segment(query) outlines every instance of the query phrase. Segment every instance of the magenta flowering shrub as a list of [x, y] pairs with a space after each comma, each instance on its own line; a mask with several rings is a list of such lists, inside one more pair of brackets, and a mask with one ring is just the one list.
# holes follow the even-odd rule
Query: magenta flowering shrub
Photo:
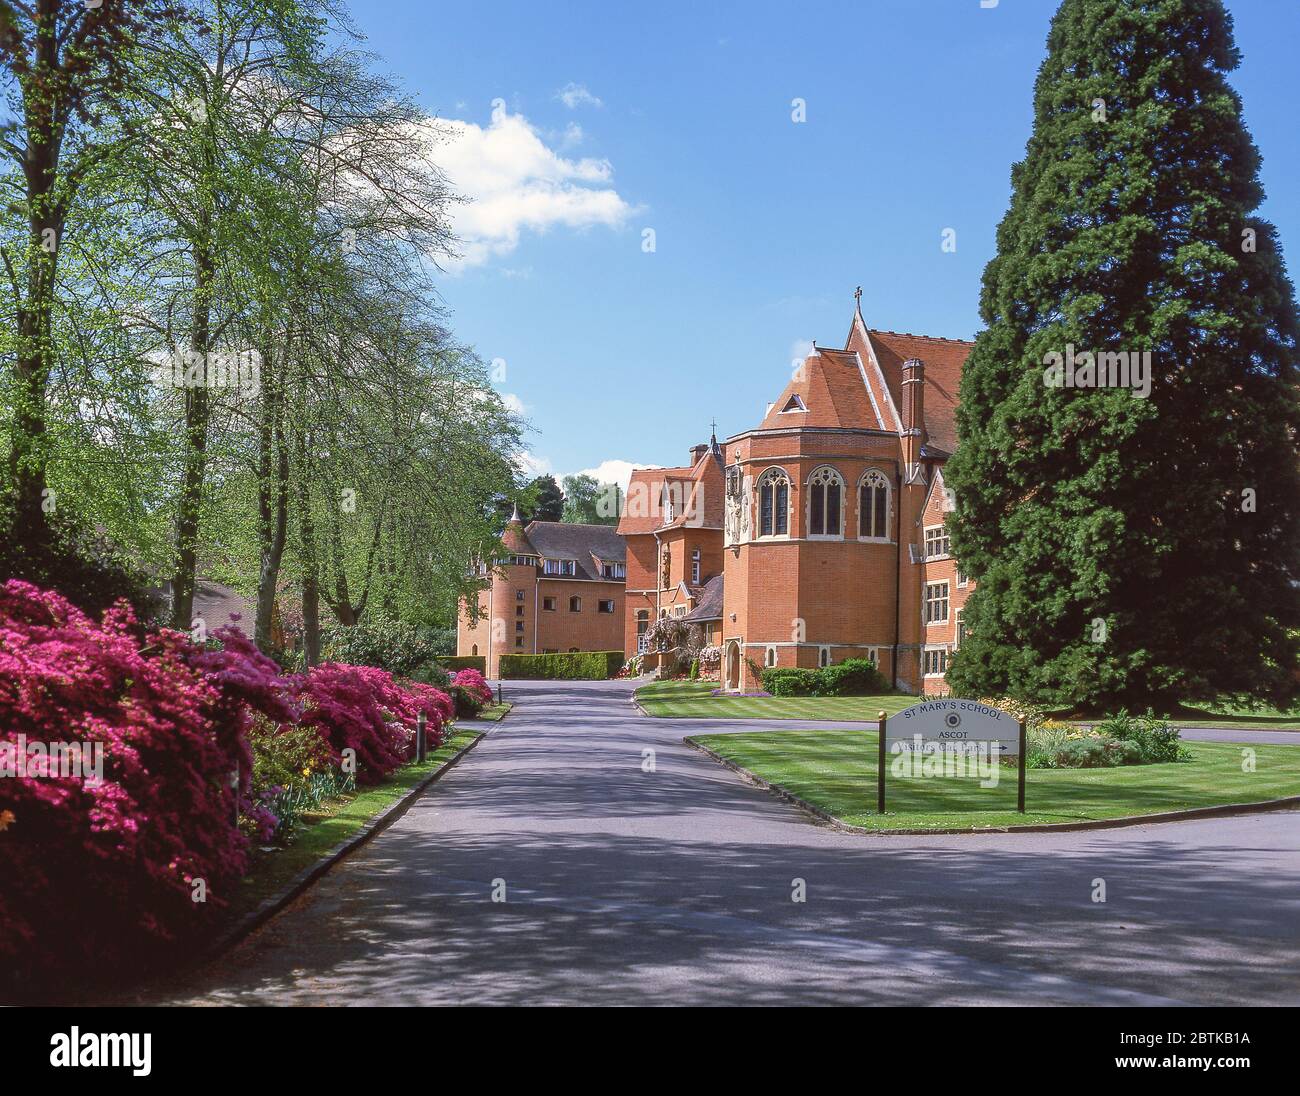
[[452, 697], [438, 687], [416, 682], [407, 682], [403, 687], [407, 703], [404, 716], [413, 727], [420, 711], [426, 715], [426, 747], [430, 750], [436, 749], [446, 741], [447, 728], [454, 718], [455, 714]]
[[437, 688], [413, 682], [400, 687], [389, 672], [377, 668], [328, 663], [313, 668], [305, 675], [302, 693], [308, 703], [301, 724], [316, 727], [330, 748], [335, 762], [342, 762], [344, 749], [355, 750], [357, 783], [375, 784], [412, 757], [418, 712], [423, 711], [427, 718], [427, 741], [434, 746], [442, 743], [445, 725], [453, 714], [449, 696]]
[[[95, 623], [58, 594], [12, 580], [0, 588], [0, 746], [11, 760], [57, 743], [77, 744], [85, 764], [76, 770], [26, 763], [22, 775], [0, 775], [0, 923], [0, 969], [20, 979], [34, 971], [95, 970], [138, 959], [162, 940], [178, 940], [200, 924], [207, 909], [223, 902], [245, 870], [248, 843], [236, 827], [230, 774], [248, 753], [222, 679], [193, 666], [192, 645], [186, 635], [165, 631], [145, 637], [124, 603]], [[226, 667], [232, 690], [245, 672], [232, 663]], [[102, 779], [96, 779], [91, 762], [100, 757]]]
[[465, 717], [474, 717], [484, 707], [492, 703], [492, 692], [481, 672], [473, 668], [466, 668], [459, 671], [452, 677], [450, 685], [455, 702], [456, 714]]
[[57, 593], [12, 580], [0, 587], [0, 983], [24, 984], [143, 968], [160, 956], [160, 947], [184, 941], [206, 927], [238, 885], [249, 864], [249, 835], [262, 844], [277, 832], [278, 780], [259, 778], [251, 745], [253, 724], [286, 735], [310, 728], [329, 751], [318, 764], [338, 763], [347, 747], [356, 750], [358, 783], [375, 783], [411, 758], [418, 715], [426, 715], [430, 748], [442, 744], [454, 709], [448, 693], [429, 685], [399, 684], [385, 670], [333, 664], [290, 678], [234, 628], [219, 631], [220, 650], [196, 645], [183, 632], [144, 630], [124, 602], [95, 622]]
[[457, 672], [452, 680], [452, 684], [465, 690], [475, 696], [485, 706], [492, 702], [492, 692], [483, 675], [475, 668], [466, 668]]

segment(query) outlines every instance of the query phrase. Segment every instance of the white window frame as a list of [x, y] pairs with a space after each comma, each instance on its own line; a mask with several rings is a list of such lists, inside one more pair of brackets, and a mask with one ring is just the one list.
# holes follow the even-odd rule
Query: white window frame
[[777, 666], [777, 649], [775, 645], [769, 645], [765, 648], [764, 657], [764, 668], [772, 668]]
[[[580, 595], [571, 595], [569, 599], [569, 613], [582, 613], [582, 599]], [[574, 605], [575, 601], [577, 605], [576, 609]]]
[[[950, 557], [950, 537], [944, 524], [925, 526], [923, 532], [924, 559], [945, 559]], [[942, 543], [944, 550], [940, 552], [931, 552], [931, 542]]]
[[[844, 520], [846, 508], [846, 487], [844, 478], [838, 470], [828, 465], [822, 465], [815, 469], [804, 482], [805, 505], [805, 534], [807, 539], [837, 541], [844, 539]], [[835, 481], [839, 486], [839, 498], [838, 533], [812, 533], [812, 506], [814, 493], [820, 491], [824, 500], [829, 488]], [[823, 504], [823, 527], [827, 524], [825, 519], [828, 515]], [[823, 482], [813, 482], [821, 477]]]
[[[557, 599], [553, 596], [547, 596], [542, 599], [542, 609], [546, 612], [553, 612], [557, 611]], [[551, 602], [548, 606], [547, 602]]]
[[[941, 678], [946, 676], [950, 651], [949, 645], [926, 645], [923, 650], [923, 678]], [[930, 655], [942, 656], [935, 660], [942, 663], [942, 669], [935, 671], [929, 670]]]
[[[923, 617], [926, 627], [948, 623], [952, 611], [951, 606], [950, 587], [947, 580], [940, 580], [935, 582], [926, 582], [923, 594]], [[931, 604], [943, 602], [944, 616], [931, 618]], [[942, 593], [931, 596], [931, 590], [942, 587]]]
[[[859, 541], [870, 543], [892, 543], [890, 534], [893, 517], [892, 513], [893, 497], [889, 478], [880, 469], [869, 468], [858, 481], [856, 504], [858, 512], [857, 537]], [[861, 533], [862, 523], [861, 505], [863, 488], [869, 485], [873, 487], [882, 487], [885, 493], [885, 527], [883, 536], [868, 535], [864, 537]]]
[[702, 562], [702, 554], [700, 549], [697, 547], [693, 549], [691, 559], [691, 585], [699, 585], [700, 581]]
[[956, 587], [963, 588], [967, 587], [969, 580], [968, 575], [959, 564], [956, 568]]
[[951, 649], [955, 651], [959, 649], [965, 637], [965, 623], [962, 609], [958, 609], [954, 611], [954, 641]]

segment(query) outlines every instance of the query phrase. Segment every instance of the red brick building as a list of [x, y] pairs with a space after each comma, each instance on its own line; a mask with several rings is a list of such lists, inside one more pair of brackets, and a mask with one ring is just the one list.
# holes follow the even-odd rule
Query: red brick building
[[488, 677], [499, 676], [499, 655], [620, 650], [624, 647], [625, 544], [614, 528], [606, 526], [534, 521], [525, 528], [516, 512], [502, 534], [505, 556], [491, 569], [481, 569], [490, 582], [477, 596], [477, 613], [466, 599], [461, 600], [458, 616], [457, 655], [486, 655]]
[[[954, 416], [960, 371], [971, 345], [965, 342], [868, 329], [858, 308], [843, 350], [816, 346], [757, 427], [730, 437], [722, 448], [724, 504], [722, 610], [723, 684], [734, 691], [761, 688], [756, 670], [766, 665], [816, 667], [852, 657], [869, 657], [899, 688], [918, 693], [943, 693], [948, 656], [960, 641], [962, 606], [971, 587], [949, 556], [945, 520], [951, 505], [941, 472], [956, 443]], [[642, 603], [641, 581], [629, 575], [629, 610]]]
[[690, 463], [682, 467], [634, 470], [617, 531], [626, 544], [627, 582], [622, 647], [629, 658], [643, 650], [643, 638], [652, 620], [665, 616], [685, 617], [698, 607], [709, 582], [722, 574], [723, 474], [722, 452], [715, 437], [690, 449]]

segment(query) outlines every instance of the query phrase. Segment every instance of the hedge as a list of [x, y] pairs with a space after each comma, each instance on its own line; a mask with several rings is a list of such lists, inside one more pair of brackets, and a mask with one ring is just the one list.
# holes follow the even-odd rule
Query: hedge
[[525, 655], [501, 654], [499, 671], [501, 679], [550, 679], [595, 680], [611, 678], [623, 667], [625, 661], [623, 651], [602, 651]]
[[764, 690], [775, 696], [834, 696], [873, 695], [890, 692], [890, 685], [876, 667], [866, 659], [850, 659], [821, 669], [786, 667], [765, 668], [760, 675]]
[[436, 660], [438, 665], [453, 673], [463, 669], [474, 669], [486, 677], [486, 656], [480, 655], [468, 655], [464, 656], [439, 656]]

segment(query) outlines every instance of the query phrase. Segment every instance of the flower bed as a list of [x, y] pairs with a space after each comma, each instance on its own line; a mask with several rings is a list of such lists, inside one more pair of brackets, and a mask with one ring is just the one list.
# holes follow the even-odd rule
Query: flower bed
[[219, 631], [220, 647], [197, 646], [182, 632], [145, 630], [124, 604], [93, 620], [55, 593], [14, 580], [0, 587], [0, 880], [0, 977], [14, 981], [135, 968], [203, 929], [243, 877], [251, 840], [265, 841], [285, 831], [280, 814], [302, 808], [306, 786], [327, 795], [353, 777], [360, 783], [376, 783], [411, 758], [417, 715], [425, 714], [430, 747], [441, 744], [453, 714], [447, 693], [427, 685], [399, 684], [386, 671], [332, 664], [290, 677], [235, 629]]

